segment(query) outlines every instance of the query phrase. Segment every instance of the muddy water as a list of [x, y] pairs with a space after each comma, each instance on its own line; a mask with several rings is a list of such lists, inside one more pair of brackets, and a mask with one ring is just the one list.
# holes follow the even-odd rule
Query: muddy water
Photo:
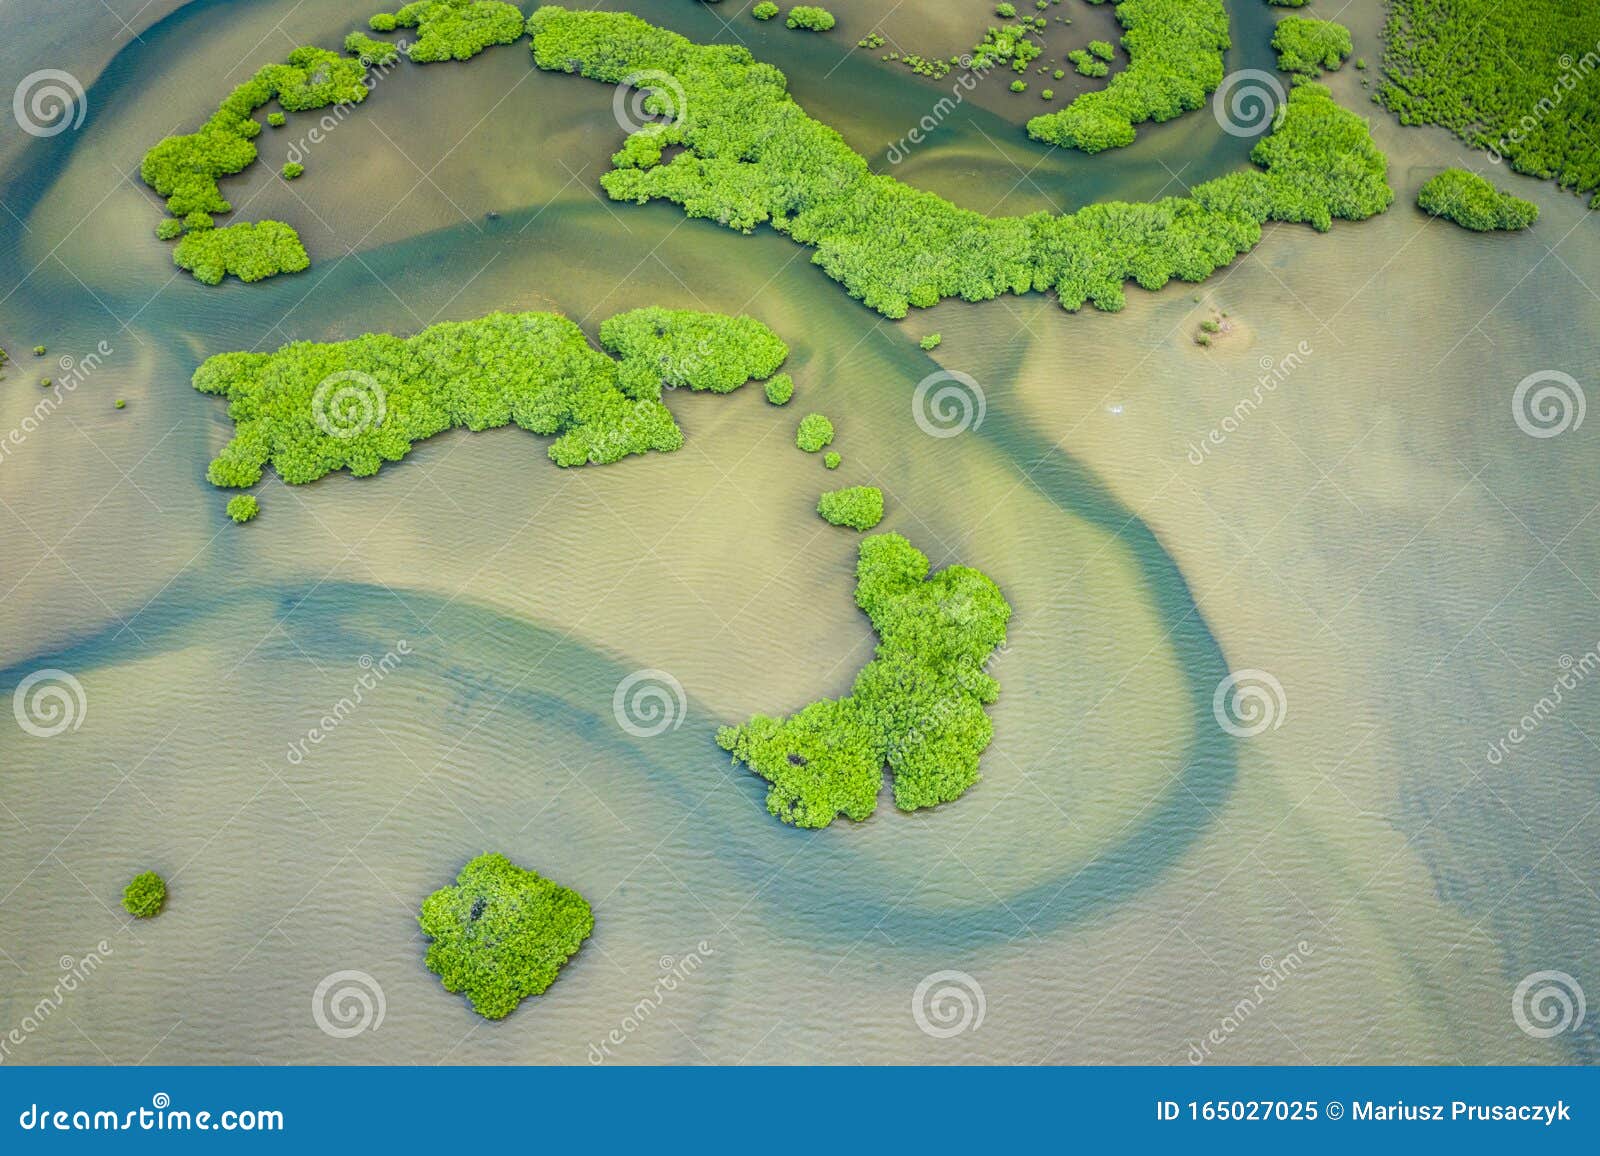
[[[44, 66], [82, 71], [91, 115], [80, 130], [7, 150], [0, 339], [15, 359], [0, 390], [0, 427], [18, 427], [63, 355], [94, 364], [61, 407], [0, 462], [0, 658], [6, 690], [42, 667], [68, 670], [85, 690], [81, 725], [48, 739], [1, 727], [0, 1027], [22, 1022], [71, 958], [107, 943], [106, 965], [6, 1059], [18, 1062], [586, 1062], [602, 1042], [622, 1061], [1188, 1062], [1200, 1042], [1217, 1062], [1563, 1061], [1597, 1056], [1594, 1027], [1536, 1040], [1510, 1014], [1517, 980], [1549, 968], [1595, 983], [1598, 689], [1581, 683], [1507, 758], [1485, 754], [1599, 640], [1589, 426], [1531, 439], [1511, 419], [1516, 383], [1546, 368], [1593, 382], [1600, 240], [1575, 199], [1501, 173], [1546, 214], [1527, 236], [1484, 239], [1424, 220], [1410, 205], [1423, 178], [1466, 155], [1446, 136], [1372, 120], [1399, 196], [1388, 215], [1324, 235], [1286, 226], [1206, 285], [1132, 292], [1124, 313], [1068, 315], [1042, 297], [943, 306], [891, 323], [859, 307], [781, 236], [732, 234], [667, 207], [606, 203], [596, 182], [619, 138], [606, 87], [532, 69], [524, 44], [467, 63], [401, 68], [320, 144], [292, 125], [262, 134], [262, 162], [226, 187], [243, 214], [294, 222], [314, 257], [305, 275], [211, 289], [173, 276], [153, 201], [132, 176], [149, 141], [199, 121], [225, 88], [294, 41], [334, 44], [366, 11], [346, 3], [189, 4], [117, 53], [36, 32], [0, 52], [8, 80]], [[586, 326], [645, 303], [753, 313], [789, 341], [797, 401], [777, 412], [756, 393], [669, 399], [689, 439], [681, 453], [572, 472], [550, 466], [541, 440], [516, 430], [438, 437], [376, 478], [261, 487], [260, 520], [234, 528], [203, 468], [229, 434], [222, 405], [186, 384], [205, 355], [530, 308], [562, 310]], [[862, 481], [886, 489], [887, 521], [935, 560], [980, 566], [1015, 606], [982, 784], [954, 807], [799, 833], [765, 815], [761, 782], [728, 764], [709, 738], [718, 724], [844, 692], [873, 642], [850, 597], [855, 538], [811, 514], [820, 489]], [[1013, 212], [1159, 194], [1230, 169], [1247, 149], [1199, 112], [1096, 159], [1038, 150], [1019, 128], [1038, 100], [984, 90], [896, 166], [884, 154], [949, 88], [847, 50], [890, 5], [838, 3], [838, 31], [811, 38], [721, 7], [661, 2], [628, 6], [697, 38], [740, 39], [787, 71], [798, 98], [882, 167], [982, 211]], [[585, 893], [597, 910], [597, 933], [556, 987], [500, 1024], [483, 1024], [422, 967], [416, 903], [485, 849], [497, 849]], [[910, 405], [916, 382], [942, 367], [970, 374], [984, 391], [983, 423], [954, 438], [927, 437]], [[320, 1031], [310, 1005], [321, 978], [362, 970], [384, 993], [382, 1026], [345, 1040]], [[952, 969], [983, 991], [982, 1026], [946, 1039], [920, 1031], [911, 1003], [920, 980]], [[641, 669], [667, 671], [684, 691], [674, 728], [640, 737], [613, 716], [618, 682]], [[1235, 738], [1212, 715], [1218, 682], [1252, 669], [1283, 687], [1272, 730]], [[905, 50], [949, 54], [971, 44], [966, 3], [888, 13], [884, 28]], [[146, 866], [172, 881], [169, 911], [135, 928], [115, 906], [121, 883]], [[813, 408], [835, 420], [838, 474], [792, 448], [792, 421]], [[1260, 65], [1266, 16], [1240, 4], [1233, 67]], [[387, 670], [320, 744], [306, 736], [373, 669]], [[1379, 58], [1377, 6], [1351, 6], [1359, 53]], [[1088, 40], [1107, 14], [1071, 0], [1059, 6]], [[1292, 366], [1242, 419], [1236, 405], [1293, 353]], [[1191, 335], [1224, 310], [1233, 330], [1202, 351]], [[291, 187], [271, 175], [298, 144], [308, 173]], [[1349, 108], [1366, 96], [1353, 69], [1333, 81]], [[659, 976], [687, 975], [655, 1006]]]

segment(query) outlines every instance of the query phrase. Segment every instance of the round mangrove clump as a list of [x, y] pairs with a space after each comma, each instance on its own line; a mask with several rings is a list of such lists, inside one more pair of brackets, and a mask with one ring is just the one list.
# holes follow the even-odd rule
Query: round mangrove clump
[[829, 451], [824, 458], [825, 467], [830, 470], [837, 469], [841, 463], [842, 459], [839, 453], [835, 451]]
[[593, 930], [593, 911], [581, 895], [516, 865], [501, 854], [487, 853], [470, 861], [457, 877], [456, 885], [436, 891], [422, 903], [418, 924], [433, 941], [426, 954], [426, 966], [438, 975], [447, 991], [464, 992], [476, 1011], [488, 1019], [501, 1019], [513, 1011], [524, 998], [543, 993]]
[[119, 398], [114, 400], [114, 407], [119, 410], [126, 407], [126, 399]]
[[270, 126], [275, 128], [284, 126], [286, 123], [286, 115], [281, 111], [273, 111], [268, 114], [267, 121]]
[[394, 31], [397, 25], [395, 15], [388, 13], [379, 13], [372, 16], [369, 20], [369, 26], [373, 31], [387, 32]]
[[801, 421], [798, 428], [796, 440], [798, 447], [808, 453], [818, 452], [830, 444], [834, 437], [834, 430], [830, 421], [825, 415], [818, 413], [809, 413]]
[[787, 374], [777, 374], [767, 381], [764, 388], [766, 398], [771, 404], [779, 406], [785, 405], [792, 397], [794, 389], [792, 378]]
[[242, 524], [251, 520], [259, 514], [259, 504], [257, 498], [252, 495], [238, 495], [229, 500], [226, 507], [226, 514], [237, 523]]
[[921, 349], [925, 351], [930, 351], [938, 347], [942, 340], [942, 335], [936, 332], [924, 336], [919, 343]]
[[182, 222], [175, 218], [168, 217], [162, 220], [156, 228], [156, 234], [159, 240], [172, 240], [181, 235], [183, 230]]
[[161, 876], [153, 871], [145, 871], [133, 877], [124, 890], [122, 904], [128, 912], [138, 918], [153, 918], [161, 912], [166, 896], [166, 885]]
[[786, 26], [791, 29], [802, 29], [819, 32], [832, 29], [836, 23], [835, 18], [827, 9], [817, 6], [798, 5], [790, 9], [786, 21]]
[[753, 7], [752, 14], [754, 18], [764, 21], [771, 19], [779, 14], [779, 6], [769, 0], [764, 0]]
[[882, 489], [870, 486], [852, 486], [822, 494], [817, 507], [818, 513], [827, 521], [836, 526], [844, 526], [860, 531], [870, 530], [882, 520], [884, 512]]

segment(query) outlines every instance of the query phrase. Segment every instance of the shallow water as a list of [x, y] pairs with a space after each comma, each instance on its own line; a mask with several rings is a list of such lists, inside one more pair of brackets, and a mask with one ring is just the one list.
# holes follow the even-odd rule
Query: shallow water
[[[1511, 993], [1526, 974], [1559, 969], [1597, 992], [1600, 689], [1585, 683], [1498, 764], [1485, 754], [1600, 637], [1590, 425], [1535, 440], [1512, 421], [1512, 390], [1538, 369], [1595, 382], [1600, 240], [1576, 198], [1497, 172], [1545, 213], [1528, 235], [1484, 238], [1421, 217], [1414, 189], [1443, 164], [1485, 165], [1445, 135], [1372, 120], [1398, 199], [1385, 216], [1328, 233], [1273, 226], [1257, 251], [1203, 285], [1132, 291], [1124, 313], [1068, 315], [1043, 296], [941, 305], [897, 323], [870, 314], [776, 234], [736, 235], [662, 205], [611, 205], [596, 183], [620, 137], [604, 85], [532, 69], [525, 42], [464, 63], [401, 68], [308, 155], [293, 187], [273, 177], [305, 120], [261, 135], [262, 161], [224, 186], [243, 215], [294, 222], [314, 258], [307, 274], [211, 289], [174, 276], [136, 160], [153, 139], [199, 122], [228, 86], [296, 40], [335, 44], [366, 6], [273, 0], [147, 10], [136, 41], [89, 13], [52, 14], [0, 50], [0, 81], [52, 66], [81, 77], [90, 113], [79, 131], [2, 146], [1, 430], [19, 426], [60, 358], [111, 347], [57, 411], [0, 461], [0, 686], [58, 667], [84, 686], [81, 725], [48, 740], [0, 727], [0, 1029], [23, 1021], [71, 958], [108, 943], [106, 964], [6, 1058], [13, 1062], [585, 1062], [615, 1029], [624, 1062], [1185, 1062], [1213, 1029], [1216, 1062], [1593, 1062], [1600, 1054], [1594, 1021], [1547, 1039], [1518, 1029]], [[586, 327], [645, 303], [753, 313], [789, 341], [797, 401], [777, 412], [755, 392], [669, 399], [689, 439], [680, 453], [567, 472], [546, 461], [543, 440], [513, 429], [437, 437], [376, 477], [261, 486], [261, 520], [234, 528], [203, 469], [230, 434], [222, 403], [187, 386], [205, 355], [526, 308], [562, 310]], [[974, 564], [997, 580], [1015, 608], [983, 781], [957, 805], [800, 833], [765, 815], [762, 785], [713, 746], [715, 726], [846, 691], [873, 640], [851, 597], [855, 536], [814, 518], [817, 491], [858, 481], [885, 487], [887, 520], [935, 561]], [[1019, 127], [1041, 102], [985, 89], [897, 166], [885, 154], [949, 87], [846, 51], [889, 3], [836, 4], [838, 31], [810, 38], [718, 6], [662, 1], [624, 6], [699, 39], [738, 37], [788, 73], [797, 98], [883, 168], [981, 211], [1014, 212], [1168, 193], [1236, 166], [1248, 148], [1200, 111], [1095, 159], [1038, 149]], [[489, 848], [578, 889], [596, 906], [596, 934], [553, 988], [500, 1024], [483, 1023], [423, 969], [416, 904]], [[955, 438], [926, 437], [911, 412], [914, 386], [940, 366], [973, 375], [986, 396], [983, 424]], [[320, 1031], [309, 1004], [321, 978], [347, 968], [368, 973], [385, 996], [382, 1026], [345, 1040]], [[1268, 670], [1285, 690], [1280, 727], [1234, 739], [1213, 719], [1213, 692], [1229, 671]], [[677, 727], [644, 739], [618, 727], [612, 692], [637, 669], [669, 671], [686, 695]], [[982, 1025], [944, 1039], [920, 1030], [911, 1006], [919, 981], [952, 969], [983, 991]], [[884, 27], [910, 51], [964, 50], [971, 5], [940, 3]], [[408, 653], [325, 742], [291, 753], [367, 669], [405, 640]], [[1272, 364], [1303, 347], [1298, 366], [1197, 465], [1189, 457]], [[115, 905], [125, 878], [149, 866], [172, 883], [167, 913], [134, 927]], [[833, 417], [844, 464], [835, 476], [792, 447], [792, 421], [811, 408]], [[1234, 67], [1262, 67], [1266, 6], [1236, 3]], [[1361, 55], [1378, 60], [1379, 8], [1347, 10]], [[1212, 305], [1237, 328], [1204, 351], [1190, 337]], [[692, 956], [696, 968], [640, 1021], [637, 1005]], [[1066, 0], [1082, 40], [1103, 31], [1104, 11]], [[1358, 72], [1332, 82], [1347, 107], [1364, 107]]]

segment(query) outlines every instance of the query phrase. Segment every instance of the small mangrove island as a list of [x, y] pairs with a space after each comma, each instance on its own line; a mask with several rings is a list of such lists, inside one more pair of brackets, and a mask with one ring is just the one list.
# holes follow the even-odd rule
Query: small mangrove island
[[1539, 214], [1537, 205], [1497, 188], [1483, 177], [1466, 170], [1453, 168], [1444, 170], [1424, 183], [1418, 194], [1417, 205], [1432, 216], [1444, 217], [1467, 229], [1480, 232], [1525, 229], [1537, 221]]
[[978, 759], [992, 738], [992, 725], [984, 709], [998, 696], [999, 684], [985, 669], [995, 649], [1004, 645], [1011, 608], [993, 581], [975, 569], [953, 564], [930, 578], [928, 558], [900, 535], [891, 533], [864, 538], [858, 555], [856, 600], [880, 638], [874, 659], [857, 674], [850, 696], [818, 700], [786, 719], [757, 715], [743, 725], [722, 727], [717, 743], [770, 783], [766, 808], [781, 821], [803, 827], [825, 827], [841, 814], [859, 822], [874, 813], [886, 764], [892, 774], [895, 806], [908, 811], [955, 800], [979, 780]]
[[594, 919], [589, 903], [577, 892], [520, 867], [499, 853], [484, 853], [466, 864], [453, 885], [434, 892], [423, 901], [418, 921], [423, 934], [431, 939], [424, 962], [450, 993], [464, 993], [477, 1013], [490, 1020], [502, 1019], [516, 1009], [523, 999], [544, 993], [594, 929]]
[[194, 373], [194, 388], [227, 398], [236, 434], [211, 463], [206, 477], [219, 487], [242, 488], [257, 484], [267, 463], [289, 484], [307, 483], [342, 468], [362, 477], [404, 457], [414, 443], [458, 426], [478, 431], [514, 423], [533, 433], [556, 437], [547, 454], [559, 466], [612, 463], [628, 455], [680, 449], [684, 436], [661, 398], [666, 386], [723, 394], [772, 374], [788, 355], [787, 346], [767, 327], [748, 317], [649, 307], [620, 314], [601, 323], [600, 343], [612, 356], [593, 348], [575, 322], [552, 312], [496, 313], [475, 321], [438, 323], [409, 338], [377, 333], [335, 343], [296, 342], [271, 353], [222, 353], [205, 360]]

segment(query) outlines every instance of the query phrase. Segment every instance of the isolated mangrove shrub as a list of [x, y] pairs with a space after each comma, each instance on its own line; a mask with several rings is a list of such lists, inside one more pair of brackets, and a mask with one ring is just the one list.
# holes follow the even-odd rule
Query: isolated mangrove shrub
[[834, 470], [838, 468], [843, 460], [838, 452], [829, 450], [824, 456], [824, 464], [826, 469], [830, 470]]
[[1498, 189], [1483, 177], [1465, 170], [1453, 168], [1445, 170], [1426, 181], [1419, 191], [1417, 204], [1433, 216], [1441, 216], [1473, 231], [1519, 230], [1531, 226], [1538, 219], [1539, 209], [1535, 204]]
[[236, 434], [207, 469], [210, 482], [223, 487], [253, 486], [269, 462], [284, 481], [300, 485], [342, 468], [362, 477], [404, 457], [413, 444], [451, 428], [482, 430], [512, 424], [555, 439], [547, 453], [560, 466], [613, 462], [631, 454], [678, 449], [683, 435], [661, 398], [666, 385], [723, 392], [774, 370], [788, 351], [773, 333], [749, 318], [648, 308], [609, 319], [601, 327], [602, 342], [617, 358], [594, 349], [574, 322], [553, 313], [496, 313], [474, 321], [437, 323], [408, 338], [376, 333], [334, 343], [295, 342], [272, 353], [223, 353], [205, 360], [193, 375], [195, 389], [227, 398]]
[[1582, 2], [1509, 4], [1501, 0], [1390, 0], [1382, 80], [1375, 97], [1405, 124], [1439, 124], [1498, 159], [1505, 158], [1516, 171], [1556, 181], [1563, 187], [1590, 194], [1600, 185], [1600, 38], [1600, 5]]
[[423, 933], [432, 940], [425, 957], [426, 967], [438, 975], [446, 991], [465, 994], [477, 1013], [489, 1019], [504, 1019], [526, 998], [544, 993], [594, 929], [592, 907], [576, 892], [514, 864], [503, 855], [489, 852], [471, 860], [458, 875], [455, 885], [435, 891], [422, 902], [418, 923]]
[[794, 387], [792, 378], [787, 374], [776, 374], [767, 381], [764, 388], [765, 397], [772, 405], [781, 406], [787, 404], [793, 395]]
[[1010, 607], [994, 583], [980, 571], [953, 565], [930, 577], [928, 559], [899, 534], [881, 534], [863, 539], [858, 558], [856, 600], [880, 638], [873, 660], [857, 674], [850, 696], [818, 700], [786, 719], [757, 715], [743, 725], [720, 728], [717, 743], [769, 782], [768, 812], [799, 827], [824, 827], [841, 814], [859, 822], [873, 813], [885, 765], [892, 773], [896, 806], [907, 811], [955, 800], [978, 780], [979, 757], [992, 738], [992, 725], [983, 708], [995, 701], [1000, 686], [985, 668], [994, 649], [1003, 645]]
[[883, 493], [879, 487], [858, 485], [827, 492], [821, 495], [817, 508], [818, 514], [831, 524], [863, 531], [873, 528], [882, 520], [884, 513]]
[[769, 20], [778, 15], [780, 10], [778, 5], [770, 0], [763, 0], [753, 7], [751, 11], [755, 19], [764, 21]]
[[234, 522], [242, 524], [251, 520], [259, 514], [259, 503], [254, 495], [239, 495], [230, 499], [226, 506], [226, 513]]
[[1003, 293], [1054, 291], [1065, 308], [1121, 309], [1127, 280], [1155, 290], [1174, 277], [1198, 282], [1257, 243], [1267, 220], [1327, 221], [1336, 216], [1357, 219], [1382, 211], [1393, 197], [1385, 182], [1386, 164], [1360, 117], [1339, 107], [1317, 84], [1294, 88], [1279, 126], [1260, 141], [1252, 157], [1261, 167], [1200, 185], [1190, 195], [1143, 203], [1107, 202], [1066, 214], [990, 218], [871, 170], [836, 131], [810, 118], [789, 96], [783, 74], [736, 45], [701, 46], [626, 13], [575, 11], [545, 5], [528, 21], [537, 65], [615, 84], [634, 72], [661, 71], [683, 90], [685, 115], [635, 132], [624, 140], [601, 184], [614, 200], [669, 200], [690, 215], [746, 232], [765, 224], [816, 250], [812, 260], [867, 306], [895, 319], [944, 298], [984, 301]]
[[[1125, 30], [1122, 41], [1129, 63], [1104, 89], [1081, 94], [1063, 109], [1030, 119], [1027, 132], [1035, 139], [1092, 153], [1133, 143], [1136, 124], [1151, 120], [1161, 122], [1203, 106], [1209, 93], [1223, 81], [1223, 54], [1230, 46], [1227, 13], [1221, 0], [1126, 0], [1116, 6], [1116, 17]], [[1110, 43], [1096, 40], [1082, 56], [1070, 55], [1078, 70], [1086, 75], [1105, 75], [1088, 64], [1089, 60], [1109, 61], [1114, 54]]]
[[168, 217], [162, 219], [158, 224], [156, 230], [157, 237], [162, 240], [173, 240], [183, 233], [183, 223], [176, 218]]
[[826, 31], [832, 29], [836, 22], [834, 17], [827, 9], [816, 6], [799, 5], [791, 8], [786, 19], [786, 26], [791, 29], [801, 29], [815, 31]]
[[492, 45], [512, 43], [523, 35], [525, 21], [516, 5], [495, 0], [418, 0], [394, 12], [394, 26], [417, 28], [418, 36], [406, 51], [410, 59], [418, 63], [469, 59]]
[[244, 223], [189, 232], [179, 241], [174, 251], [174, 263], [207, 284], [217, 284], [228, 274], [247, 282], [254, 282], [279, 273], [303, 271], [311, 263], [294, 229], [282, 222], [266, 220], [255, 223]]
[[1345, 26], [1333, 21], [1290, 16], [1278, 22], [1271, 45], [1277, 53], [1278, 69], [1294, 75], [1296, 83], [1319, 76], [1319, 70], [1336, 71], [1353, 50], [1351, 34]]
[[163, 878], [154, 871], [145, 871], [134, 876], [126, 886], [122, 898], [122, 905], [128, 912], [138, 918], [152, 918], [159, 914], [164, 906], [167, 890]]
[[825, 415], [818, 413], [809, 413], [802, 418], [797, 431], [796, 440], [798, 447], [808, 453], [817, 452], [830, 444], [834, 436], [834, 430], [831, 422]]

